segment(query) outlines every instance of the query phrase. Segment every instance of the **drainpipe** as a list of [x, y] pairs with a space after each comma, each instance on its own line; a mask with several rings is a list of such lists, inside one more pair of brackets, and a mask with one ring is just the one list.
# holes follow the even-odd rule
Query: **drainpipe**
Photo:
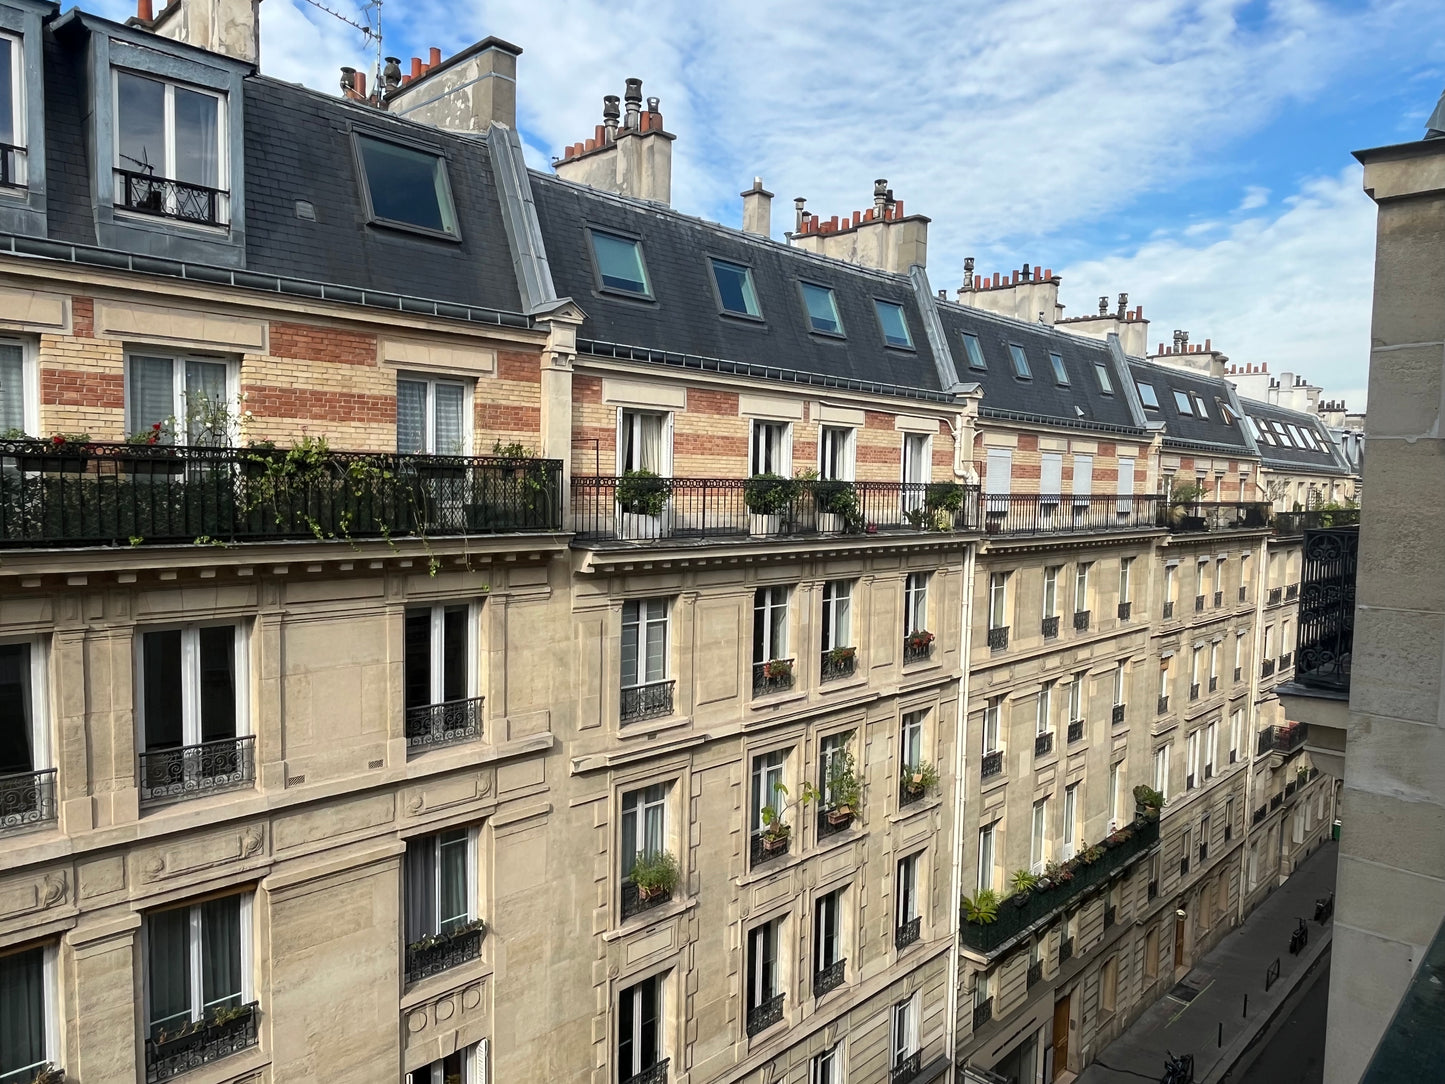
[[947, 1018], [945, 1024], [945, 1051], [951, 1064], [955, 1061], [958, 995], [960, 979], [959, 922], [965, 835], [964, 826], [968, 701], [970, 682], [971, 639], [973, 604], [973, 585], [977, 542], [967, 544], [964, 554], [961, 653], [955, 748], [955, 784], [954, 821], [949, 928], [951, 936], [948, 976]]

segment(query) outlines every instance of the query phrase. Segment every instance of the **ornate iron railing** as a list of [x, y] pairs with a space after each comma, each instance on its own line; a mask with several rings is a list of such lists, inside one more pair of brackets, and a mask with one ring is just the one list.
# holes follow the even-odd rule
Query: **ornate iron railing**
[[985, 778], [999, 774], [1003, 768], [1003, 750], [996, 750], [983, 755], [981, 764], [980, 777]]
[[1212, 694], [1217, 691], [1218, 683], [1218, 677], [1211, 675], [1208, 680], [1208, 692]]
[[982, 494], [984, 532], [993, 535], [1059, 535], [1155, 529], [1158, 525], [1157, 497], [1153, 495], [1132, 495]]
[[1076, 611], [1073, 616], [1073, 626], [1076, 631], [1088, 631], [1091, 624], [1091, 610], [1085, 610], [1083, 611]]
[[623, 724], [671, 715], [674, 710], [674, 679], [620, 688], [619, 711], [619, 721]]
[[1190, 685], [1189, 699], [1192, 701], [1198, 699], [1200, 695], [1200, 685], [1197, 681]]
[[856, 649], [837, 649], [822, 652], [820, 659], [820, 683], [852, 676], [856, 668]]
[[992, 650], [1002, 650], [1007, 648], [1009, 639], [1009, 626], [990, 627], [987, 631], [987, 646]]
[[794, 659], [775, 659], [764, 662], [754, 662], [753, 667], [753, 695], [757, 696], [790, 690], [794, 685]]
[[427, 938], [407, 946], [405, 956], [406, 978], [408, 982], [414, 982], [445, 971], [479, 957], [485, 929], [478, 923], [474, 928], [465, 928], [452, 934], [442, 934]]
[[1247, 586], [1240, 586], [1238, 589], [1238, 601], [1242, 603], [1247, 600]]
[[248, 787], [254, 785], [254, 735], [144, 752], [139, 755], [140, 798], [143, 803], [194, 798], [224, 790]]
[[820, 998], [840, 986], [844, 981], [846, 969], [846, 959], [839, 959], [815, 973], [813, 980], [813, 994], [814, 998]]
[[1119, 620], [1126, 621], [1130, 619], [1132, 611], [1132, 602], [1127, 601], [1118, 603], [1117, 610], [1117, 616]]
[[20, 179], [22, 174], [21, 165], [25, 160], [27, 153], [26, 148], [10, 143], [0, 142], [0, 187], [13, 188], [25, 187], [24, 182]]
[[973, 1010], [973, 1029], [977, 1030], [992, 1019], [993, 999], [990, 997], [981, 1002], [976, 1003]]
[[889, 1084], [909, 1084], [922, 1072], [921, 1051], [915, 1051], [891, 1068]]
[[1071, 959], [1073, 954], [1073, 938], [1069, 937], [1061, 938], [1059, 949], [1059, 964], [1061, 965]]
[[926, 788], [921, 785], [914, 785], [909, 778], [910, 769], [906, 766], [900, 783], [898, 803], [900, 808], [922, 800], [926, 794]]
[[1055, 615], [1042, 618], [1041, 625], [1041, 633], [1044, 639], [1049, 639], [1056, 638], [1059, 633], [1059, 628], [1060, 620], [1059, 616]]
[[130, 545], [318, 539], [392, 539], [404, 536], [556, 531], [562, 528], [560, 460], [329, 452], [319, 457], [275, 449], [0, 440], [0, 546]]
[[668, 902], [672, 899], [672, 890], [660, 891], [644, 900], [637, 886], [629, 880], [623, 883], [621, 891], [621, 916], [624, 921], [648, 910]]
[[1267, 605], [1278, 605], [1282, 600], [1283, 589], [1279, 587], [1269, 589], [1267, 600]]
[[1266, 806], [1262, 805], [1252, 812], [1252, 825], [1256, 826], [1262, 823], [1266, 818], [1268, 811]]
[[235, 1014], [219, 1022], [214, 1017], [194, 1029], [169, 1036], [162, 1032], [145, 1040], [145, 1079], [148, 1084], [157, 1084], [257, 1045], [259, 1006], [254, 1002], [240, 1007]]
[[1271, 811], [1279, 808], [1283, 801], [1283, 793], [1276, 793], [1270, 797], [1269, 807]]
[[1039, 960], [1031, 963], [1028, 968], [1026, 978], [1026, 988], [1030, 988], [1042, 979], [1043, 971], [1043, 961]]
[[748, 1010], [746, 1022], [747, 1035], [751, 1038], [781, 1021], [783, 1017], [784, 993], [779, 992], [756, 1006]]
[[1078, 741], [1082, 740], [1084, 733], [1084, 720], [1071, 720], [1067, 726], [1067, 743], [1071, 744]]
[[931, 657], [933, 643], [932, 639], [925, 641], [905, 638], [903, 652], [903, 663], [908, 664], [924, 661]]
[[1264, 732], [1270, 737], [1270, 751], [1287, 754], [1297, 751], [1303, 747], [1308, 739], [1309, 727], [1307, 723], [1292, 721], [1287, 723], [1272, 726]]
[[227, 209], [228, 193], [224, 190], [157, 176], [147, 173], [116, 168], [115, 173], [118, 183], [116, 203], [118, 209], [179, 220], [184, 222], [210, 226], [224, 226], [228, 219]]
[[856, 815], [851, 809], [845, 814], [835, 807], [824, 807], [819, 809], [817, 821], [817, 835], [820, 840], [828, 836], [845, 831], [852, 825]]
[[1220, 608], [1223, 604], [1223, 591], [1215, 591], [1213, 594], [1212, 604], [1214, 608]]
[[1274, 512], [1274, 521], [1275, 533], [1280, 536], [1301, 535], [1306, 531], [1351, 526], [1357, 526], [1360, 521], [1360, 509], [1314, 509], [1297, 512]]
[[1196, 613], [1201, 612], [1205, 609], [1206, 596], [1202, 594], [1195, 596], [1194, 608]]
[[1170, 699], [1168, 695], [1162, 695], [1158, 697], [1157, 713], [1163, 714], [1168, 711]]
[[1163, 604], [1162, 617], [1163, 620], [1172, 620], [1174, 613], [1174, 603], [1171, 599]]
[[895, 928], [894, 944], [896, 950], [900, 951], [919, 940], [921, 936], [921, 916], [916, 916]]
[[476, 739], [482, 734], [482, 712], [484, 697], [475, 697], [407, 708], [405, 714], [405, 729], [408, 750], [419, 750]]
[[1336, 527], [1330, 529], [1306, 530], [1303, 544], [1303, 563], [1296, 648], [1295, 680], [1304, 685], [1340, 690], [1349, 690], [1355, 604], [1356, 569], [1358, 554], [1358, 527]]
[[1116, 726], [1121, 724], [1125, 721], [1126, 709], [1126, 704], [1116, 704], [1112, 706], [1111, 717], [1111, 724]]
[[670, 1058], [664, 1058], [622, 1081], [622, 1084], [668, 1084]]
[[0, 775], [0, 831], [31, 827], [54, 822], [57, 818], [56, 769], [51, 768], [19, 773]]
[[1035, 746], [1035, 757], [1047, 756], [1053, 750], [1054, 738], [1053, 731], [1048, 732], [1036, 735]]
[[750, 838], [750, 867], [756, 867], [761, 864], [783, 856], [790, 852], [791, 835], [782, 838], [778, 844], [770, 844], [764, 832], [759, 831], [753, 833]]
[[1105, 908], [1103, 919], [1103, 924], [1106, 929], [1111, 927], [1115, 924], [1117, 915], [1116, 906], [1110, 905]]
[[1292, 659], [1292, 652], [1285, 652], [1278, 657], [1278, 670], [1282, 672], [1289, 667]]

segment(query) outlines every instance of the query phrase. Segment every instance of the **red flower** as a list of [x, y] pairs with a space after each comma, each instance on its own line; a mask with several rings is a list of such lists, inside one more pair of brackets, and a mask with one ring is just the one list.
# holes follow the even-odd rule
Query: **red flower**
[[53, 445], [59, 446], [65, 443], [65, 438], [61, 435], [57, 434], [53, 436], [52, 441]]

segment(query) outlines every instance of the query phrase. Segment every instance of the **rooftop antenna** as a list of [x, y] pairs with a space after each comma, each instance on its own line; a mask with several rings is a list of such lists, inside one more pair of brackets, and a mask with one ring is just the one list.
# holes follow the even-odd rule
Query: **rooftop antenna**
[[383, 40], [382, 31], [382, 8], [383, 0], [369, 0], [361, 6], [361, 14], [366, 23], [359, 22], [331, 8], [318, 0], [304, 0], [311, 6], [360, 31], [368, 42], [374, 42], [376, 57], [374, 70], [371, 84], [379, 95], [382, 82], [382, 59]]

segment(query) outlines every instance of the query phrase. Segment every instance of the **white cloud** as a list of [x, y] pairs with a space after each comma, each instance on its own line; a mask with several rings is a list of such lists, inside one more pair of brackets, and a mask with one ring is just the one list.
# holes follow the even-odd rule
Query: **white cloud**
[[1361, 169], [1352, 166], [1337, 176], [1307, 180], [1277, 215], [1239, 219], [1222, 238], [1198, 243], [1186, 236], [1152, 240], [1132, 252], [1087, 261], [1062, 269], [1065, 301], [1124, 291], [1153, 319], [1150, 350], [1171, 340], [1173, 328], [1188, 329], [1192, 344], [1209, 339], [1235, 363], [1268, 364], [1271, 374], [1290, 370], [1324, 386], [1326, 398], [1346, 397], [1352, 409], [1364, 409], [1368, 362], [1375, 218], [1373, 202], [1361, 191]]
[[1266, 187], [1257, 185], [1251, 185], [1246, 187], [1244, 196], [1237, 208], [1238, 211], [1247, 211], [1257, 209], [1266, 205], [1270, 194], [1270, 189]]

